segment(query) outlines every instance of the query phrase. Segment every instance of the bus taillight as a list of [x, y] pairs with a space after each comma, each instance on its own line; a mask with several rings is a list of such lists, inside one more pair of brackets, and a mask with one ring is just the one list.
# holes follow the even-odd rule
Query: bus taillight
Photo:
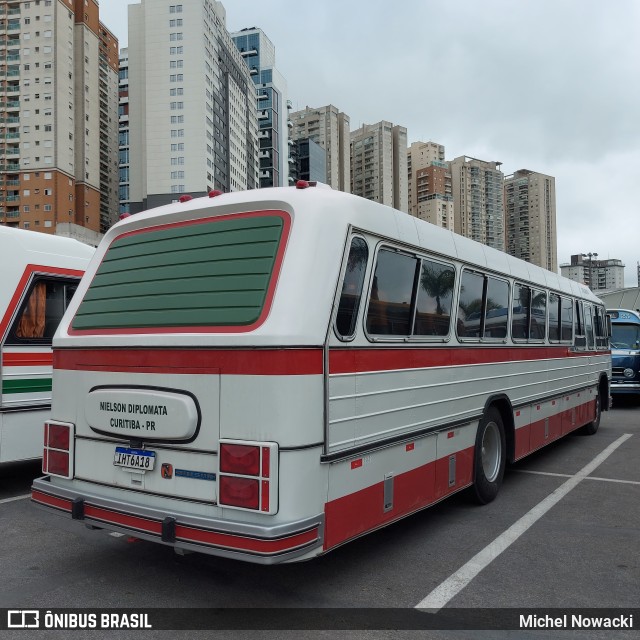
[[258, 476], [260, 472], [260, 447], [234, 444], [225, 444], [220, 446], [220, 471], [229, 473], [254, 476]]
[[230, 476], [221, 476], [219, 486], [219, 504], [255, 510], [259, 509], [259, 484], [257, 480], [253, 479]]
[[65, 423], [49, 422], [44, 423], [44, 446], [42, 470], [46, 474], [67, 478], [73, 477], [73, 425]]
[[276, 443], [233, 441], [220, 441], [218, 487], [218, 502], [220, 506], [254, 510], [271, 514], [277, 512], [277, 478], [278, 448]]

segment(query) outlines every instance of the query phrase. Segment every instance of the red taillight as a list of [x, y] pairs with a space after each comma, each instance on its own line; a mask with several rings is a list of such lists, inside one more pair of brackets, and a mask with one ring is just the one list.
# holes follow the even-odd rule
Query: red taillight
[[218, 505], [228, 507], [255, 510], [268, 514], [276, 513], [278, 509], [278, 444], [270, 442], [220, 440], [219, 452]]
[[220, 471], [224, 473], [230, 473], [244, 475], [258, 476], [260, 473], [260, 448], [256, 446], [239, 445], [231, 444], [223, 444], [220, 448]]
[[46, 473], [60, 476], [69, 477], [69, 453], [67, 452], [53, 450], [49, 450], [47, 458], [48, 458]]
[[54, 449], [60, 449], [68, 451], [69, 450], [70, 436], [70, 428], [65, 426], [52, 424], [48, 428], [48, 439], [47, 446]]
[[219, 483], [219, 501], [224, 505], [257, 510], [259, 507], [259, 484], [258, 480], [231, 476], [221, 476]]
[[72, 465], [73, 457], [73, 437], [72, 433], [73, 425], [50, 422], [44, 424], [44, 441], [43, 462], [42, 469], [44, 473], [69, 478], [73, 475]]

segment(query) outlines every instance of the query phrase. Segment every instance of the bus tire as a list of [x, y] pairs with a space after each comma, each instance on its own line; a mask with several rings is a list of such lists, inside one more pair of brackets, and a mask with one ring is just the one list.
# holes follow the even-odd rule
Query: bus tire
[[488, 407], [479, 424], [476, 439], [474, 455], [474, 470], [473, 497], [478, 504], [486, 504], [492, 501], [497, 495], [503, 480], [506, 460], [506, 440], [503, 422], [500, 412], [494, 407]]
[[600, 390], [598, 390], [596, 396], [595, 403], [596, 401], [596, 414], [594, 420], [586, 425], [582, 428], [582, 432], [587, 435], [593, 435], [598, 431], [601, 419], [602, 409], [602, 403]]

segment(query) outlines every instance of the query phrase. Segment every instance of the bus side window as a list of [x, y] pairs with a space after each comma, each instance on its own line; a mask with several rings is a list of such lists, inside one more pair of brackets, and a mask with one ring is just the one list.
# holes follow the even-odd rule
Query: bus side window
[[548, 315], [549, 337], [549, 342], [556, 342], [560, 341], [561, 332], [560, 323], [560, 298], [557, 294], [549, 293]]
[[584, 309], [581, 301], [575, 300], [575, 339], [574, 343], [575, 347], [583, 349], [586, 348], [586, 338], [584, 320]]
[[23, 303], [18, 314], [8, 334], [7, 344], [50, 344], [65, 311], [77, 286], [76, 282], [53, 279], [38, 278], [31, 286], [27, 298]]
[[573, 304], [571, 299], [563, 297], [561, 297], [561, 333], [560, 337], [561, 341], [572, 343], [573, 341]]
[[593, 326], [592, 312], [593, 310], [592, 305], [583, 302], [585, 325], [585, 331], [587, 346], [588, 350], [593, 350], [595, 345]]
[[606, 318], [604, 309], [601, 307], [594, 307], [595, 316], [594, 317], [596, 341], [596, 349], [608, 349], [608, 342], [606, 324]]
[[361, 299], [364, 280], [368, 257], [368, 248], [364, 238], [354, 237], [352, 241], [347, 261], [337, 313], [335, 325], [337, 334], [343, 339], [348, 339], [354, 335], [356, 327], [356, 322]]
[[512, 339], [517, 340], [525, 340], [528, 338], [529, 316], [530, 309], [531, 291], [529, 287], [517, 283], [514, 288], [514, 292], [512, 310], [512, 324], [511, 331]]
[[546, 292], [539, 289], [531, 289], [531, 307], [529, 333], [529, 340], [540, 341], [545, 339], [546, 335]]
[[455, 269], [451, 266], [437, 263], [423, 258], [419, 279], [413, 335], [422, 336], [447, 336], [449, 332], [452, 299], [455, 280]]
[[368, 333], [375, 335], [410, 336], [411, 327], [414, 285], [418, 272], [419, 261], [414, 257], [383, 248], [378, 254], [367, 313], [366, 328]]
[[474, 338], [479, 338], [481, 334], [481, 322], [483, 318], [483, 304], [484, 276], [478, 273], [468, 271], [464, 270], [462, 276], [460, 290], [459, 301], [457, 325], [459, 337]]

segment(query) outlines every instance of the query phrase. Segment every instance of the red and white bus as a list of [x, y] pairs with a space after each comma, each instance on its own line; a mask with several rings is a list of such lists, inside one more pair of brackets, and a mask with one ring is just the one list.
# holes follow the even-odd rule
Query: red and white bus
[[94, 252], [94, 248], [74, 240], [41, 233], [0, 226], [0, 265], [2, 272], [0, 283], [0, 464], [10, 462], [39, 458], [42, 454], [42, 423], [49, 416], [52, 384], [52, 338], [68, 304]]
[[54, 390], [52, 419], [45, 424], [44, 477], [33, 482], [33, 502], [87, 524], [175, 547], [262, 563], [294, 561], [314, 557], [468, 488], [482, 504], [494, 499], [500, 487], [506, 462], [517, 460], [576, 429], [596, 432], [602, 410], [609, 408], [610, 352], [603, 304], [586, 287], [395, 210], [352, 195], [302, 182], [295, 188], [266, 189], [189, 199], [127, 218], [107, 232], [54, 340]]

